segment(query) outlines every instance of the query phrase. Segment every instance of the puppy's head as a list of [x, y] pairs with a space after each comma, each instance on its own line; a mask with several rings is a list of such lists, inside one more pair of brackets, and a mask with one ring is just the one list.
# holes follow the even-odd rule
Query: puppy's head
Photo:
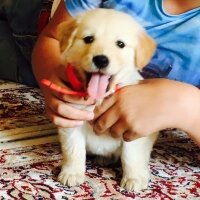
[[[95, 9], [82, 14], [70, 22], [65, 22], [60, 25], [60, 44], [61, 52], [66, 63], [70, 63], [76, 67], [83, 82], [90, 96], [96, 98], [103, 97], [106, 91], [112, 89], [117, 84], [126, 84], [134, 81], [135, 74], [137, 74], [137, 70], [140, 69], [148, 63], [155, 50], [155, 43], [145, 32], [143, 28], [130, 16], [124, 13], [108, 9]], [[137, 75], [135, 79], [138, 79]]]

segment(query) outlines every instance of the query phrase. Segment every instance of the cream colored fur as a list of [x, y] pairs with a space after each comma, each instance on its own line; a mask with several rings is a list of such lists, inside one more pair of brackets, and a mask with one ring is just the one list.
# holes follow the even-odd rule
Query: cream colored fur
[[[142, 79], [137, 70], [149, 62], [155, 48], [155, 43], [145, 32], [138, 23], [133, 20], [130, 16], [123, 13], [112, 10], [100, 9], [96, 9], [80, 15], [73, 21], [60, 25], [60, 39], [62, 55], [65, 63], [71, 63], [76, 66], [82, 79], [85, 80], [84, 71], [91, 72], [97, 72], [96, 67], [92, 61], [93, 56], [102, 54], [107, 56], [110, 60], [109, 64], [102, 72], [113, 76], [110, 84], [110, 88], [107, 94], [111, 93], [117, 83], [123, 86], [132, 84], [136, 84]], [[123, 174], [121, 182], [121, 186], [127, 189], [136, 191], [146, 189], [150, 178], [150, 174], [148, 168], [148, 164], [152, 147], [158, 135], [153, 133], [151, 136], [138, 139], [131, 142], [125, 142], [121, 139], [113, 139], [108, 132], [100, 136], [95, 135], [91, 126], [87, 122], [83, 126], [75, 128], [59, 128], [60, 141], [62, 146], [63, 158], [62, 168], [58, 178], [61, 183], [70, 186], [74, 186], [84, 182], [85, 174], [85, 167], [86, 153], [103, 156], [111, 158], [121, 158]], [[95, 40], [90, 44], [84, 44], [83, 38], [87, 36], [94, 36]], [[115, 44], [118, 40], [125, 42], [125, 48], [120, 48]], [[89, 110], [93, 110], [95, 106], [84, 108]], [[78, 106], [83, 108], [83, 106]]]

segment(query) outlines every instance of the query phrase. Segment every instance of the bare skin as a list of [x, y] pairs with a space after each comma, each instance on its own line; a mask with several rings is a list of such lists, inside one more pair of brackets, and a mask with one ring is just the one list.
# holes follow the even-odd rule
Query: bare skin
[[[58, 27], [57, 25], [64, 21], [70, 20], [71, 16], [67, 12], [64, 5], [64, 2], [62, 1], [59, 6], [53, 18], [43, 31], [38, 40], [34, 49], [32, 59], [33, 68], [34, 72], [39, 84], [41, 79], [45, 78], [62, 87], [70, 90], [63, 82], [63, 81], [67, 82], [64, 69], [62, 65], [62, 61], [60, 53], [59, 43], [57, 35]], [[80, 104], [89, 105], [93, 103], [93, 99], [88, 99], [80, 98], [76, 96], [66, 95], [62, 95], [61, 93], [53, 91], [46, 87], [40, 85], [45, 97], [46, 112], [49, 118], [58, 126], [72, 127], [79, 126], [86, 120], [91, 120], [94, 116], [94, 114], [84, 110], [80, 110], [73, 107], [67, 103], [73, 103]]]
[[190, 1], [192, 0], [164, 0], [163, 3], [163, 7], [166, 13], [174, 15], [182, 14], [183, 13], [198, 7], [200, 6], [200, 0]]
[[175, 127], [187, 131], [188, 135], [196, 141], [196, 143], [200, 145], [200, 129], [199, 125], [200, 115], [199, 116], [200, 108], [200, 94], [199, 89], [190, 85], [165, 79], [152, 79], [142, 81], [140, 84], [126, 87], [121, 89], [120, 91], [104, 100], [103, 104], [95, 109], [94, 130], [99, 134], [103, 134], [108, 129], [110, 130], [111, 134], [114, 138], [122, 138], [127, 141], [130, 141], [145, 136], [163, 129]]
[[[187, 132], [190, 137], [200, 146], [200, 129], [198, 125], [200, 120], [200, 91], [196, 88], [190, 85], [174, 81], [162, 79], [156, 79], [142, 82], [136, 86], [125, 87], [115, 94], [106, 99], [102, 105], [95, 110], [95, 119], [94, 114], [87, 111], [74, 108], [69, 103], [89, 105], [94, 101], [90, 98], [86, 100], [82, 98], [60, 94], [40, 85], [45, 97], [46, 111], [48, 116], [57, 126], [66, 127], [73, 127], [80, 126], [85, 121], [93, 119], [94, 127], [95, 131], [99, 134], [103, 133], [105, 129], [110, 129], [113, 137], [122, 137], [127, 141], [135, 139], [139, 137], [145, 136], [162, 129], [172, 127], [179, 128]], [[53, 18], [41, 34], [34, 49], [32, 62], [34, 73], [39, 83], [42, 78], [46, 78], [63, 87], [67, 87], [63, 82], [67, 82], [62, 64], [57, 33], [57, 27], [60, 22], [70, 20], [71, 17], [66, 10], [62, 0]], [[164, 10], [169, 14], [180, 14], [200, 6], [200, 0], [193, 1], [189, 0], [164, 0], [163, 3]], [[116, 111], [119, 114], [115, 115]]]

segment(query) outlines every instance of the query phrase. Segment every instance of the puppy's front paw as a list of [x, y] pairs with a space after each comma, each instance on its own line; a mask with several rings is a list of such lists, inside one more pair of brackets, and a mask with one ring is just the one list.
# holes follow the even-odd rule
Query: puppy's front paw
[[77, 171], [76, 169], [72, 169], [71, 167], [62, 167], [62, 169], [58, 177], [58, 181], [64, 185], [66, 185], [70, 187], [75, 186], [77, 186], [83, 183], [85, 178], [85, 176], [84, 172]]
[[144, 174], [138, 174], [134, 176], [130, 177], [124, 176], [123, 177], [121, 181], [121, 187], [122, 187], [129, 191], [133, 191], [138, 192], [140, 191], [148, 188], [149, 178], [150, 177], [149, 172], [147, 175], [147, 172], [144, 172]]

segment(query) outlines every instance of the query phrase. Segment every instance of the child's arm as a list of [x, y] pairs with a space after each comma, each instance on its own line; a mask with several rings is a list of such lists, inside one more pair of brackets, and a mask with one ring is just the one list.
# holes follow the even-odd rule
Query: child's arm
[[101, 106], [96, 108], [95, 112], [94, 129], [98, 134], [102, 134], [105, 130], [109, 129], [113, 137], [119, 138], [122, 137], [127, 141], [133, 140], [137, 138], [142, 137], [166, 128], [178, 128], [186, 131], [191, 138], [200, 146], [200, 91], [195, 87], [187, 84], [165, 79], [150, 79], [144, 81], [140, 84], [123, 88], [116, 93], [105, 100]]
[[62, 62], [60, 53], [58, 37], [57, 30], [59, 24], [64, 21], [70, 20], [71, 17], [67, 12], [64, 6], [64, 2], [62, 0], [53, 18], [51, 19], [49, 23], [44, 29], [40, 35], [37, 41], [33, 52], [32, 59], [33, 69], [39, 84], [41, 79], [45, 77], [49, 77], [52, 75], [52, 71], [55, 71], [55, 67], [62, 65]]
[[46, 79], [50, 81], [59, 87], [66, 88], [67, 90], [71, 90], [62, 82], [67, 82], [66, 74], [66, 70], [62, 63], [57, 32], [57, 28], [60, 23], [71, 19], [71, 17], [66, 10], [63, 0], [62, 0], [51, 21], [45, 28], [39, 37], [37, 42], [34, 48], [32, 59], [33, 70], [37, 80], [40, 85], [45, 97], [46, 111], [49, 117], [56, 125], [64, 127], [72, 127], [77, 126], [81, 124], [83, 120], [89, 120], [93, 118], [93, 114], [87, 111], [83, 110], [79, 110], [69, 105], [69, 103], [83, 104], [87, 105], [92, 103], [91, 99], [86, 100], [82, 97], [67, 95], [62, 94], [40, 84], [41, 79]]

